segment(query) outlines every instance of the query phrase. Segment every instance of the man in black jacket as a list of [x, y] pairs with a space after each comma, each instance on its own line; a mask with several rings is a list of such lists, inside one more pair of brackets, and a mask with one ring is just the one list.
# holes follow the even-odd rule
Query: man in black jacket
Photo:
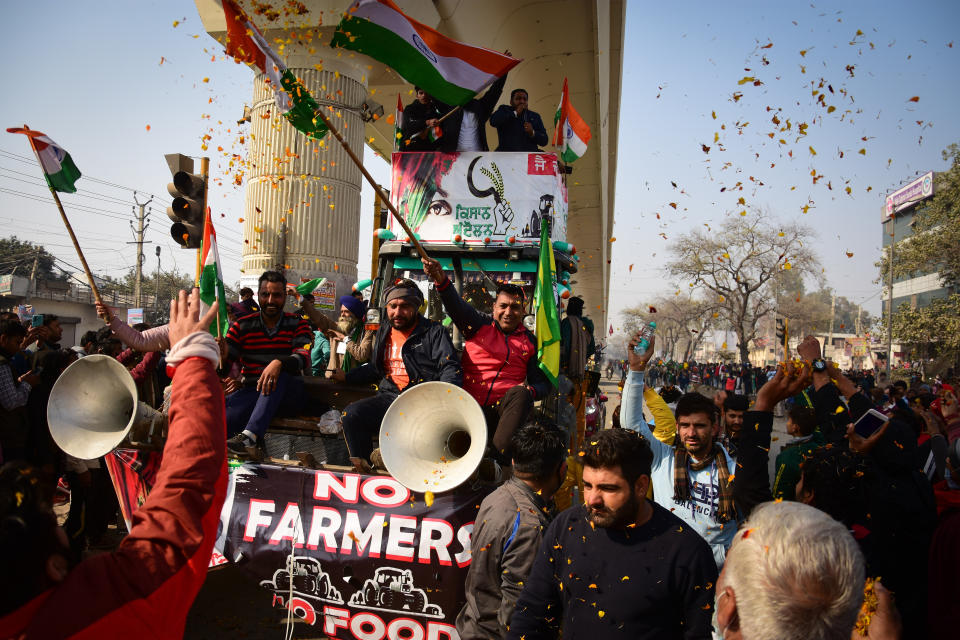
[[559, 630], [564, 638], [642, 639], [677, 638], [710, 638], [713, 589], [718, 573], [711, 549], [697, 532], [669, 510], [647, 499], [653, 455], [647, 440], [626, 429], [602, 430], [578, 456], [583, 466], [584, 504], [565, 510], [547, 528], [538, 554], [515, 607], [506, 638], [510, 640], [557, 638]]
[[507, 75], [505, 74], [494, 82], [482, 97], [476, 97], [472, 99], [451, 115], [442, 123], [443, 133], [439, 146], [439, 150], [445, 152], [470, 151], [489, 151], [486, 133], [486, 124], [502, 94]]
[[384, 290], [383, 303], [387, 322], [381, 324], [373, 343], [373, 352], [369, 362], [348, 372], [345, 380], [350, 383], [376, 383], [379, 389], [376, 396], [351, 403], [346, 407], [342, 419], [343, 429], [352, 462], [359, 467], [370, 460], [372, 449], [372, 437], [378, 433], [382, 419], [390, 405], [403, 391], [422, 382], [441, 381], [461, 386], [462, 382], [460, 362], [445, 327], [417, 313], [423, 302], [423, 295], [416, 283], [410, 280], [401, 280]]
[[402, 130], [403, 140], [400, 145], [400, 151], [436, 151], [440, 143], [440, 138], [434, 133], [441, 117], [446, 114], [449, 109], [447, 105], [438, 102], [429, 94], [419, 87], [415, 87], [416, 100], [404, 108], [403, 115]]
[[498, 130], [499, 145], [495, 151], [539, 151], [538, 147], [548, 144], [548, 137], [540, 115], [528, 109], [528, 95], [525, 89], [514, 89], [511, 93], [511, 105], [501, 105], [490, 118], [490, 124]]

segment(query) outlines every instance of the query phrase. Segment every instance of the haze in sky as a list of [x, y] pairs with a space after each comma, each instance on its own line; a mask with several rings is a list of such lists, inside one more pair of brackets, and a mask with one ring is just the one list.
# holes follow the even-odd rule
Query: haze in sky
[[[693, 2], [684, 5], [629, 1], [625, 34], [609, 323], [619, 327], [621, 310], [688, 287], [688, 283], [669, 283], [662, 272], [672, 240], [691, 229], [720, 223], [725, 216], [763, 212], [784, 222], [799, 221], [817, 231], [815, 243], [829, 286], [876, 314], [880, 301], [875, 264], [881, 244], [880, 214], [885, 194], [923, 172], [946, 168], [940, 151], [960, 138], [958, 69], [960, 65], [960, 3], [930, 0], [835, 3]], [[194, 253], [178, 248], [169, 236], [166, 152], [211, 157], [214, 179], [231, 175], [231, 153], [244, 157], [246, 125], [235, 124], [252, 97], [253, 71], [224, 57], [221, 46], [204, 32], [192, 0], [78, 3], [39, 0], [5, 6], [5, 32], [0, 47], [4, 93], [0, 103], [0, 125], [38, 128], [69, 151], [83, 173], [78, 192], [63, 198], [92, 268], [119, 277], [133, 266], [132, 204], [150, 199], [145, 268], [151, 274], [156, 265], [154, 246], [160, 245], [162, 266], [192, 272]], [[24, 138], [0, 134], [0, 222], [6, 234], [42, 243], [69, 269], [80, 266]], [[227, 283], [239, 280], [243, 190], [228, 178], [212, 183], [210, 199]], [[368, 269], [371, 189], [363, 187], [359, 268], [362, 278]], [[365, 161], [379, 182], [388, 183], [388, 165], [368, 150]]]

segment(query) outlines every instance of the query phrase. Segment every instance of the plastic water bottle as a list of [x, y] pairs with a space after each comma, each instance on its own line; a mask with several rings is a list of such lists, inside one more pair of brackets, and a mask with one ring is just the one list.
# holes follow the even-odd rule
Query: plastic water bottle
[[656, 327], [656, 321], [650, 321], [647, 325], [642, 328], [640, 332], [640, 338], [634, 349], [634, 353], [638, 355], [645, 353], [649, 346], [651, 340], [654, 335]]

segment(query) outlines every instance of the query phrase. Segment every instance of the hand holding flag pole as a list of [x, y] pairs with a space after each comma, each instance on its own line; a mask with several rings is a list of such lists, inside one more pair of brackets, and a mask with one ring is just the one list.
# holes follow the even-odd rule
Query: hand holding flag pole
[[374, 190], [381, 202], [385, 204], [398, 222], [418, 252], [421, 258], [425, 259], [429, 257], [425, 250], [408, 225], [387, 196], [373, 178], [330, 120], [323, 112], [323, 106], [314, 113], [315, 118], [320, 119], [329, 130], [340, 143], [348, 155]]
[[[44, 172], [49, 188], [87, 277], [91, 290], [98, 305], [104, 304], [101, 296], [76, 236], [68, 219], [46, 166], [38, 148], [35, 138], [43, 138], [43, 150], [52, 149], [56, 151], [54, 160], [57, 164], [57, 169], [69, 167], [77, 173], [73, 181], [81, 175], [73, 164], [66, 152], [52, 144], [50, 140], [40, 132], [32, 130], [24, 123], [22, 129], [8, 128], [7, 132], [27, 135], [30, 145], [41, 168]], [[71, 184], [61, 185], [61, 189], [70, 192], [76, 191]], [[70, 181], [70, 177], [66, 177], [65, 180]]]

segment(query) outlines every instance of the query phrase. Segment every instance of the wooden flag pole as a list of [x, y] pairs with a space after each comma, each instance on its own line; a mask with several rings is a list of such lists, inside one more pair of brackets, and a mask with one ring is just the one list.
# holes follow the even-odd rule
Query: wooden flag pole
[[[436, 121], [438, 126], [455, 113], [461, 110], [463, 108], [459, 105], [458, 105], [446, 113]], [[406, 139], [406, 142], [412, 141], [414, 139], [418, 137], [422, 137], [431, 127], [427, 127]]]
[[[203, 200], [205, 207], [204, 216], [210, 215], [210, 208], [206, 206], [208, 195], [209, 169], [209, 157], [201, 157], [201, 173], [204, 183], [204, 189]], [[195, 286], [199, 287], [202, 268], [202, 241], [201, 248], [197, 248], [196, 259], [196, 273]]]
[[425, 259], [429, 257], [423, 247], [405, 221], [389, 199], [363, 165], [360, 160], [324, 113], [322, 108], [315, 112], [315, 118], [319, 118], [340, 143], [348, 155], [359, 169], [380, 199], [388, 208], [403, 229], [421, 257]]
[[[50, 191], [57, 206], [63, 221], [77, 253], [86, 275], [92, 292], [97, 303], [103, 306], [103, 302], [99, 291], [95, 283], [94, 278], [80, 247], [78, 240], [66, 215], [63, 206], [55, 189], [48, 184]], [[42, 172], [42, 164], [32, 137], [28, 136], [31, 146]], [[28, 130], [30, 129], [24, 124], [23, 129]]]

